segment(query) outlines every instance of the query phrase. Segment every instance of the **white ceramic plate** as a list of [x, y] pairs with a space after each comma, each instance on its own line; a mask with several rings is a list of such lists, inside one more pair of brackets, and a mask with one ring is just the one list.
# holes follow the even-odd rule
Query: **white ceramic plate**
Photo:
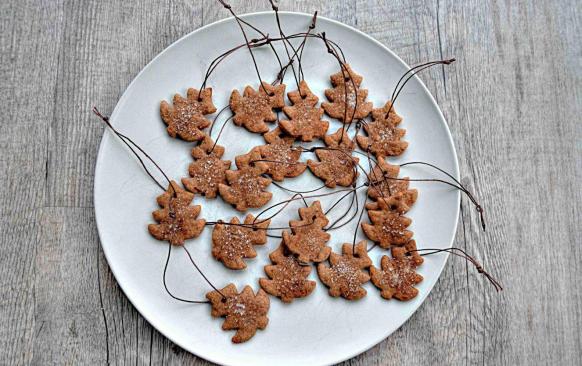
[[[168, 296], [162, 285], [162, 273], [168, 245], [153, 239], [147, 232], [147, 224], [152, 222], [151, 212], [157, 208], [155, 198], [160, 192], [123, 145], [107, 130], [101, 143], [95, 174], [95, 207], [98, 230], [107, 260], [120, 286], [138, 311], [159, 331], [181, 347], [201, 357], [221, 364], [286, 365], [330, 364], [353, 357], [385, 339], [408, 319], [425, 299], [437, 280], [446, 261], [447, 255], [428, 256], [419, 271], [426, 279], [418, 286], [420, 293], [413, 301], [405, 302], [383, 300], [374, 286], [366, 284], [368, 295], [360, 301], [350, 302], [340, 298], [331, 298], [313, 270], [310, 278], [318, 282], [315, 291], [307, 298], [284, 304], [276, 298], [271, 298], [268, 327], [243, 344], [233, 345], [230, 339], [234, 332], [221, 331], [222, 319], [211, 319], [209, 304], [194, 305], [177, 302]], [[159, 116], [159, 103], [200, 84], [209, 62], [222, 51], [243, 42], [235, 21], [229, 18], [198, 29], [171, 45], [146, 66], [125, 91], [111, 117], [113, 125], [131, 137], [155, 158], [164, 170], [175, 180], [187, 175], [191, 144], [170, 138]], [[397, 111], [404, 119], [402, 125], [407, 131], [406, 139], [410, 144], [405, 154], [391, 162], [420, 160], [433, 163], [458, 177], [457, 158], [446, 122], [431, 95], [419, 79], [413, 78], [397, 102]], [[364, 76], [363, 87], [369, 89], [369, 98], [377, 107], [389, 99], [395, 83], [409, 67], [386, 47], [358, 30], [319, 16], [316, 32], [326, 31], [328, 37], [341, 45], [352, 68]], [[447, 186], [433, 183], [413, 183], [419, 191], [419, 198], [409, 215], [413, 220], [412, 228], [419, 247], [448, 247], [452, 245], [458, 217], [459, 193]], [[202, 236], [186, 243], [194, 257], [210, 279], [220, 288], [231, 282], [241, 287], [249, 283], [256, 291], [270, 252], [280, 244], [276, 238], [257, 248], [258, 257], [249, 261], [245, 271], [231, 271], [213, 259], [210, 253], [211, 227], [207, 227]], [[248, 51], [242, 49], [219, 67], [208, 83], [214, 90], [214, 101], [219, 109], [227, 103], [231, 90], [257, 84]], [[209, 288], [191, 266], [182, 248], [173, 248], [167, 283], [174, 293], [182, 297], [203, 299]], [[321, 40], [310, 39], [303, 55], [306, 79], [314, 92], [323, 100], [323, 90], [329, 86], [329, 75], [339, 69], [337, 62], [327, 54]], [[262, 142], [262, 138], [230, 124], [219, 143], [226, 147], [226, 158], [231, 160]], [[208, 220], [228, 219], [235, 215], [242, 216], [219, 198], [211, 201], [197, 196], [195, 203], [203, 205], [202, 216]], [[311, 15], [281, 12], [281, 18], [286, 34], [304, 31], [311, 21]], [[246, 14], [245, 19], [272, 35], [278, 34], [273, 13]], [[272, 81], [276, 71], [271, 52], [265, 48], [256, 52], [263, 78]], [[302, 190], [322, 184], [307, 171], [299, 178], [285, 180], [284, 185]], [[351, 242], [355, 221], [350, 226], [333, 232], [330, 245], [339, 252], [342, 242]], [[297, 215], [299, 202], [272, 222], [272, 226], [284, 226]], [[437, 177], [430, 169], [402, 168], [402, 174], [416, 178]], [[289, 194], [271, 185], [274, 203], [287, 198]], [[384, 251], [376, 247], [369, 255], [377, 266]], [[347, 203], [329, 215], [334, 219], [347, 209]], [[287, 77], [287, 91], [295, 89], [293, 78]], [[324, 208], [329, 207], [336, 197], [321, 200]], [[333, 122], [329, 132], [335, 131], [340, 123]], [[363, 200], [365, 192], [361, 190], [359, 198]]]

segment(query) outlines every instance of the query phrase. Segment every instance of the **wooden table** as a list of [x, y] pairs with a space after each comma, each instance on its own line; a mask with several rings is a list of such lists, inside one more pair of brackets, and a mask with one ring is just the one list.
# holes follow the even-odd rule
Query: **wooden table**
[[[499, 295], [464, 261], [450, 257], [442, 277], [425, 303], [403, 327], [374, 348], [352, 360], [350, 364], [582, 364], [581, 248], [582, 88], [581, 5], [576, 1], [447, 1], [443, 0], [385, 1], [288, 1], [283, 1], [280, 9], [313, 12], [353, 25], [384, 43], [410, 64], [452, 56], [459, 61], [448, 69], [434, 68], [422, 76], [446, 116], [456, 144], [463, 180], [483, 202], [489, 227], [485, 234], [479, 230], [478, 217], [466, 199], [455, 245], [471, 251], [505, 286]], [[7, 0], [0, 2], [0, 99], [4, 104], [0, 138], [0, 230], [2, 241], [0, 260], [0, 364], [119, 364], [206, 364], [168, 341], [140, 316], [117, 286], [102, 253], [95, 226], [93, 204], [93, 172], [103, 127], [90, 112], [92, 104], [110, 112], [130, 81], [160, 51], [185, 34], [228, 15], [215, 1], [135, 1], [33, 1]], [[266, 1], [231, 1], [239, 13], [270, 9]]]

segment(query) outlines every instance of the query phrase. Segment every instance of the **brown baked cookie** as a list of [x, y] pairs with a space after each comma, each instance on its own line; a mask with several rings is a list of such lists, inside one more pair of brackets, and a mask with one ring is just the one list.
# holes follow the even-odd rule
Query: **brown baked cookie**
[[238, 270], [246, 268], [246, 264], [243, 258], [253, 258], [257, 255], [253, 246], [267, 243], [267, 238], [265, 229], [269, 226], [271, 220], [257, 220], [254, 224], [255, 218], [249, 213], [244, 220], [244, 226], [239, 225], [240, 221], [237, 217], [233, 217], [230, 222], [231, 225], [220, 222], [215, 225], [212, 234], [212, 254], [214, 258], [221, 262], [228, 268]]
[[262, 162], [253, 162], [261, 159], [259, 152], [255, 149], [253, 153], [237, 157], [235, 160], [238, 170], [227, 170], [226, 173], [227, 184], [219, 184], [218, 188], [220, 194], [224, 201], [232, 205], [238, 210], [243, 212], [250, 208], [256, 208], [265, 205], [272, 197], [272, 193], [264, 190], [272, 183], [271, 179], [262, 177], [262, 174], [266, 173], [269, 166]]
[[224, 147], [214, 144], [213, 140], [207, 135], [200, 145], [192, 149], [191, 154], [194, 160], [189, 166], [189, 172], [190, 178], [182, 178], [182, 183], [187, 190], [194, 193], [199, 193], [208, 198], [215, 198], [218, 191], [218, 185], [226, 183], [226, 171], [230, 168], [231, 162], [227, 160], [220, 160], [224, 153]]
[[201, 131], [211, 125], [210, 121], [203, 116], [214, 113], [217, 110], [212, 101], [212, 88], [206, 88], [199, 92], [197, 89], [189, 88], [187, 91], [187, 98], [183, 98], [180, 94], [175, 94], [171, 105], [165, 101], [161, 101], [160, 108], [161, 118], [167, 126], [167, 132], [172, 137], [178, 137], [187, 141], [198, 141], [204, 138], [205, 134]]
[[[403, 247], [392, 247], [392, 259], [385, 255], [381, 259], [381, 270], [373, 266], [370, 269], [371, 280], [373, 284], [381, 290], [381, 296], [389, 301], [392, 297], [402, 301], [407, 301], [412, 299], [417, 296], [418, 290], [414, 286], [420, 283], [424, 278], [416, 272], [416, 268], [423, 263], [423, 259], [416, 251], [416, 244], [413, 239]], [[409, 250], [414, 252], [406, 254]]]
[[408, 243], [414, 233], [406, 229], [412, 223], [412, 220], [402, 215], [410, 209], [404, 202], [404, 197], [391, 197], [387, 199], [380, 198], [375, 202], [369, 203], [366, 206], [371, 224], [366, 223], [362, 223], [362, 228], [367, 237], [378, 244], [382, 248], [387, 249], [394, 245], [400, 246]]
[[370, 280], [370, 276], [364, 270], [371, 266], [372, 262], [367, 253], [367, 245], [365, 239], [355, 245], [355, 253], [352, 251], [354, 246], [350, 243], [343, 244], [342, 249], [343, 255], [331, 253], [329, 258], [330, 266], [320, 262], [317, 267], [318, 276], [324, 284], [329, 287], [329, 294], [333, 297], [341, 296], [349, 300], [357, 300], [365, 296], [367, 292], [362, 286], [365, 283]]
[[323, 108], [317, 106], [319, 98], [311, 92], [306, 82], [302, 80], [299, 85], [299, 90], [292, 91], [287, 94], [289, 99], [293, 105], [283, 107], [283, 111], [290, 120], [281, 120], [279, 123], [280, 128], [288, 134], [305, 142], [309, 142], [316, 138], [322, 138], [326, 133], [329, 126], [329, 122], [321, 119], [324, 113]]
[[164, 240], [169, 242], [173, 245], [183, 245], [186, 239], [190, 239], [199, 236], [205, 226], [205, 219], [196, 219], [200, 213], [201, 209], [201, 205], [189, 205], [194, 198], [193, 194], [182, 189], [176, 182], [172, 181], [166, 192], [157, 197], [157, 202], [161, 208], [153, 212], [153, 218], [159, 224], [149, 224], [148, 229], [149, 233], [158, 240]]
[[339, 128], [335, 133], [325, 136], [324, 140], [328, 148], [321, 148], [316, 150], [315, 153], [319, 160], [319, 162], [308, 160], [307, 164], [312, 173], [324, 181], [326, 186], [330, 188], [334, 188], [338, 185], [347, 187], [354, 183], [358, 175], [357, 166], [359, 159], [352, 156], [352, 152], [355, 146], [354, 142], [349, 137], [347, 131], [342, 132], [343, 128]]
[[259, 86], [258, 90], [254, 90], [251, 86], [246, 86], [242, 95], [235, 89], [231, 94], [229, 104], [234, 115], [233, 122], [238, 126], [243, 126], [251, 132], [258, 133], [264, 133], [270, 130], [265, 122], [272, 122], [276, 121], [277, 117], [273, 109], [282, 108], [285, 104], [284, 100], [285, 84], [273, 86], [263, 81], [262, 86]]
[[309, 207], [299, 208], [299, 215], [302, 220], [292, 220], [288, 223], [291, 228], [291, 234], [287, 231], [283, 231], [283, 241], [287, 248], [294, 254], [298, 256], [298, 260], [303, 263], [316, 262], [320, 262], [326, 260], [331, 252], [331, 248], [326, 245], [331, 236], [322, 229], [330, 222], [323, 212], [319, 201], [314, 201]]
[[279, 247], [268, 256], [273, 264], [264, 267], [265, 272], [269, 278], [259, 278], [259, 285], [269, 294], [280, 298], [283, 302], [290, 303], [296, 298], [300, 298], [308, 296], [314, 290], [316, 283], [307, 279], [311, 271], [311, 265], [302, 265], [296, 257], [286, 248], [284, 243], [281, 243]]
[[295, 177], [303, 173], [308, 166], [304, 163], [299, 162], [302, 152], [300, 146], [293, 146], [294, 137], [285, 136], [278, 127], [263, 135], [267, 144], [255, 147], [259, 152], [263, 161], [268, 167], [266, 174], [270, 175], [274, 181], [281, 181], [286, 177]]
[[376, 200], [380, 198], [384, 198], [386, 199], [392, 196], [404, 196], [403, 202], [409, 207], [413, 205], [417, 198], [419, 192], [415, 189], [409, 189], [409, 184], [408, 177], [401, 178], [397, 180], [400, 169], [399, 165], [392, 165], [388, 163], [383, 159], [379, 159], [376, 166], [371, 170], [368, 177], [369, 179], [368, 195], [371, 199]]
[[219, 291], [214, 291], [207, 293], [206, 297], [210, 302], [212, 307], [211, 314], [214, 317], [225, 317], [225, 321], [222, 325], [222, 330], [236, 330], [235, 334], [232, 338], [232, 343], [241, 343], [246, 341], [253, 337], [258, 329], [265, 329], [268, 323], [267, 315], [270, 305], [269, 296], [261, 289], [255, 294], [250, 286], [245, 286], [242, 292], [238, 293], [236, 286], [234, 284], [230, 284]]
[[[330, 102], [323, 102], [322, 105], [325, 111], [330, 117], [335, 118], [345, 123], [349, 123], [354, 120], [365, 118], [369, 115], [373, 107], [372, 102], [365, 102], [369, 90], [360, 88], [363, 78], [354, 72], [348, 64], [343, 64], [340, 71], [330, 76], [331, 82], [334, 88], [325, 90], [325, 95]], [[344, 122], [344, 116], [346, 119]]]
[[390, 111], [390, 116], [386, 116], [392, 104], [389, 100], [382, 108], [374, 109], [372, 113], [373, 121], [363, 125], [364, 129], [368, 136], [358, 135], [356, 138], [359, 145], [365, 151], [369, 151], [375, 155], [379, 160], [389, 156], [396, 156], [400, 155], [406, 150], [408, 143], [400, 140], [405, 134], [407, 130], [396, 127], [403, 119], [395, 113], [394, 108]]

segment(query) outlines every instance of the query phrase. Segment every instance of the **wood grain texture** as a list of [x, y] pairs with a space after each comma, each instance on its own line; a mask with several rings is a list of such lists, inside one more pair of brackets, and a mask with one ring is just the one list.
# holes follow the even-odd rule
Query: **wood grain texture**
[[[280, 9], [313, 12], [345, 22], [377, 38], [410, 64], [443, 57], [456, 57], [458, 62], [447, 68], [433, 68], [422, 76], [447, 118], [457, 147], [463, 180], [483, 202], [489, 227], [481, 233], [476, 212], [465, 201], [455, 244], [473, 253], [503, 283], [505, 290], [498, 295], [464, 262], [451, 258], [430, 297], [403, 327], [371, 350], [345, 363], [354, 365], [449, 364], [582, 364], [581, 240], [582, 162], [582, 83], [581, 8], [576, 0], [530, 2], [425, 0], [290, 1], [281, 1]], [[103, 129], [88, 112], [93, 104], [110, 112], [128, 84], [150, 59], [187, 32], [228, 16], [214, 1], [26, 1], [8, 0], [0, 2], [0, 95], [5, 102], [0, 134], [0, 231], [0, 358], [2, 364], [208, 364], [173, 345], [139, 315], [118, 287], [101, 251], [95, 226], [92, 197], [94, 163]], [[230, 1], [239, 13], [269, 9], [268, 1]]]

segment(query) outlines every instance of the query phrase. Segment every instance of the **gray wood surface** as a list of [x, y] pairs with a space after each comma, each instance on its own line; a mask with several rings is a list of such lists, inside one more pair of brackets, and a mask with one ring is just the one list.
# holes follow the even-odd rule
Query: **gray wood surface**
[[[420, 0], [296, 1], [282, 1], [281, 9], [320, 13], [361, 29], [386, 44], [410, 64], [442, 57], [456, 57], [459, 62], [445, 70], [436, 67], [422, 77], [440, 104], [451, 128], [459, 156], [463, 181], [475, 191], [486, 208], [489, 230], [480, 233], [476, 214], [466, 203], [455, 245], [468, 249], [503, 283], [505, 290], [498, 295], [464, 262], [451, 258], [438, 284], [417, 313], [397, 332], [369, 351], [347, 362], [354, 365], [449, 364], [582, 364], [581, 246], [582, 102], [582, 8], [579, 1]], [[110, 112], [127, 85], [148, 61], [178, 38], [196, 28], [228, 16], [214, 1], [155, 0], [95, 1], [4, 0], [0, 2], [0, 97], [4, 104], [0, 140], [0, 364], [207, 364], [169, 342], [141, 317], [118, 288], [104, 258], [95, 227], [92, 194], [94, 165], [103, 128], [89, 113], [92, 104]], [[239, 13], [269, 9], [266, 0], [231, 1]]]

